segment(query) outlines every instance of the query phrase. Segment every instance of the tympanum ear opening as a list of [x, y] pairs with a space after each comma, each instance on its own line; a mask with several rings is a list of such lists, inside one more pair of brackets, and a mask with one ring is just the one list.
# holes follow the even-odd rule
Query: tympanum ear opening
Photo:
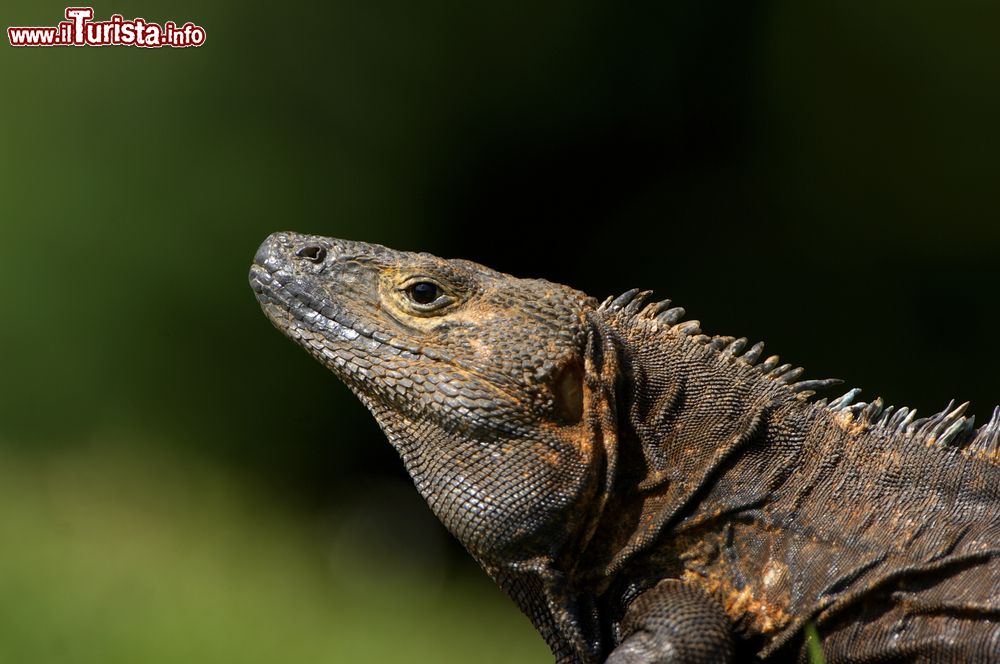
[[575, 424], [581, 420], [584, 408], [584, 373], [582, 363], [576, 360], [570, 362], [557, 373], [553, 387], [556, 412], [564, 424]]

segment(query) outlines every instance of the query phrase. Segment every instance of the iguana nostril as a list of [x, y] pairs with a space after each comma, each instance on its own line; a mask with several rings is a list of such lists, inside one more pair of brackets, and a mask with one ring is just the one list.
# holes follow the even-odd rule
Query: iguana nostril
[[320, 263], [324, 261], [327, 255], [327, 250], [320, 245], [309, 245], [299, 248], [295, 253], [296, 257], [304, 258], [315, 263]]

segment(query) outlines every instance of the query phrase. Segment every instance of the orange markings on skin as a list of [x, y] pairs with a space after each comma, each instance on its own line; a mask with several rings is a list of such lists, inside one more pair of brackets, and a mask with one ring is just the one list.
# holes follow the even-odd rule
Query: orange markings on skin
[[738, 625], [754, 633], [765, 634], [774, 633], [789, 624], [794, 617], [786, 611], [789, 600], [786, 591], [779, 590], [786, 586], [788, 571], [782, 562], [768, 560], [760, 576], [762, 587], [750, 585], [738, 588], [727, 574], [727, 570], [718, 559], [718, 547], [698, 536], [689, 535], [677, 540], [678, 557], [683, 561], [685, 569], [681, 576], [682, 580], [697, 584], [720, 601], [727, 615]]
[[847, 410], [843, 410], [834, 417], [834, 421], [844, 430], [855, 436], [859, 435], [865, 431], [867, 427], [865, 423], [861, 420], [856, 420], [852, 412]]
[[746, 625], [755, 633], [768, 634], [781, 629], [791, 621], [792, 617], [781, 605], [757, 598], [750, 585], [738, 590], [729, 579], [716, 573], [713, 567], [706, 577], [690, 569], [685, 570], [681, 578], [686, 581], [697, 583], [710, 594], [720, 599], [726, 613], [735, 623]]

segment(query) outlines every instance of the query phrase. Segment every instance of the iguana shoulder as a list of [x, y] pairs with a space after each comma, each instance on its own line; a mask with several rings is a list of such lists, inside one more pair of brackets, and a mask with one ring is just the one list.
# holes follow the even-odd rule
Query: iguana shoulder
[[[633, 408], [622, 431], [633, 431], [635, 458], [625, 464], [645, 469], [632, 489], [619, 488], [615, 513], [634, 513], [636, 526], [604, 571], [635, 578], [631, 567], [646, 569], [646, 558], [682, 560], [676, 575], [700, 585], [720, 601], [739, 632], [764, 644], [762, 654], [775, 653], [795, 638], [808, 620], [830, 631], [865, 626], [870, 641], [879, 625], [900, 644], [905, 621], [928, 623], [910, 631], [926, 641], [962, 633], [955, 625], [973, 617], [989, 622], [1000, 616], [1000, 470], [997, 446], [1000, 412], [976, 430], [965, 404], [919, 419], [913, 410], [856, 401], [860, 390], [853, 389], [831, 402], [809, 400], [814, 392], [840, 381], [801, 379], [803, 371], [772, 356], [762, 360], [764, 346], [731, 337], [703, 335], [698, 321], [682, 321], [683, 312], [665, 302], [645, 303], [641, 293], [631, 292], [603, 304], [599, 310], [631, 350]], [[828, 651], [856, 657], [867, 654], [854, 638], [828, 639]], [[908, 607], [934, 607], [935, 618], [897, 615], [908, 592]], [[896, 620], [858, 620], [858, 615], [886, 610]], [[983, 630], [982, 653], [1000, 637], [995, 628]], [[650, 403], [660, 411], [650, 416]]]

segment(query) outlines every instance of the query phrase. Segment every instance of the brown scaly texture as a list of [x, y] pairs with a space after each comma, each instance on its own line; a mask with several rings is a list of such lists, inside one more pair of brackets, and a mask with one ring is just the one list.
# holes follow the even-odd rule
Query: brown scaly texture
[[264, 241], [251, 268], [251, 285], [271, 322], [338, 375], [374, 414], [431, 509], [532, 621], [561, 663], [806, 661], [802, 628], [815, 624], [829, 662], [1000, 662], [1000, 408], [977, 430], [962, 405], [919, 420], [910, 409], [855, 402], [857, 389], [832, 402], [808, 400], [814, 391], [840, 381], [802, 381], [798, 370], [740, 339], [702, 335], [697, 321], [682, 321], [684, 311], [633, 290], [604, 304], [565, 286], [501, 274], [476, 264], [335, 239], [279, 232]]

